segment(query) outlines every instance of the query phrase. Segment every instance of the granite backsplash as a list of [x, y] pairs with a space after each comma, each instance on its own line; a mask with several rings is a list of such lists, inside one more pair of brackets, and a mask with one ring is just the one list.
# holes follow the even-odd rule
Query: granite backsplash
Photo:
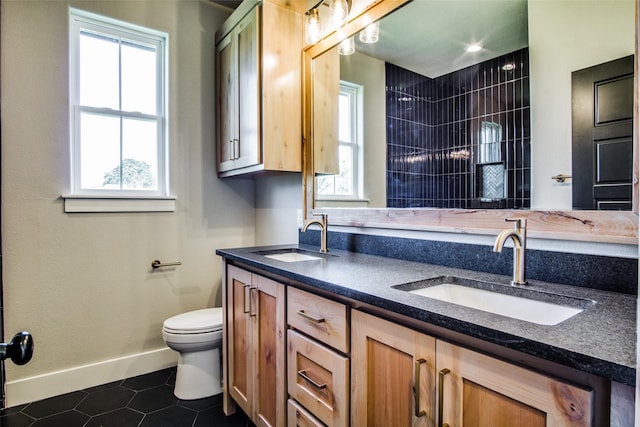
[[[328, 247], [330, 248], [457, 268], [504, 275], [511, 275], [513, 266], [513, 251], [507, 248], [501, 253], [494, 253], [490, 246], [483, 245], [404, 238], [328, 231]], [[526, 256], [526, 278], [531, 279], [629, 294], [638, 295], [638, 259], [596, 255], [578, 254], [527, 249]], [[299, 243], [320, 246], [320, 232], [316, 230], [309, 230], [305, 233], [299, 232]]]

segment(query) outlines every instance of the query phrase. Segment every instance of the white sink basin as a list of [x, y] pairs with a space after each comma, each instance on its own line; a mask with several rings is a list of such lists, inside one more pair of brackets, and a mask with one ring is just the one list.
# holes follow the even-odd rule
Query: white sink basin
[[595, 303], [594, 301], [558, 295], [549, 294], [524, 288], [520, 288], [446, 276], [419, 282], [396, 286], [396, 288], [418, 295], [483, 311], [541, 325], [556, 325], [578, 314]]
[[305, 253], [293, 252], [287, 252], [283, 253], [279, 253], [263, 255], [268, 258], [285, 262], [294, 262], [305, 261], [318, 260], [323, 259], [322, 257], [311, 255]]
[[299, 248], [284, 248], [280, 249], [262, 250], [254, 252], [267, 258], [284, 262], [299, 262], [321, 260], [335, 257], [337, 255], [326, 253], [321, 253]]

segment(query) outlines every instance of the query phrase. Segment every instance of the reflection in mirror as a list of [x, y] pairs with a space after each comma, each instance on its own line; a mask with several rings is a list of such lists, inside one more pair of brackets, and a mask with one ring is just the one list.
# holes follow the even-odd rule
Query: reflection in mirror
[[526, 48], [435, 78], [424, 77], [392, 64], [386, 63], [387, 187], [387, 207], [490, 208], [529, 208], [530, 142], [528, 52]]
[[[332, 166], [326, 168], [328, 153], [340, 152], [327, 142], [319, 152], [317, 144], [320, 132], [314, 108], [314, 171], [318, 174], [315, 206], [485, 208], [538, 208], [571, 209], [571, 180], [561, 183], [552, 182], [551, 175], [571, 172], [571, 71], [614, 59], [633, 53], [633, 1], [597, 2], [576, 12], [574, 3], [563, 1], [433, 1], [421, 0], [412, 2], [380, 20], [377, 43], [364, 43], [355, 35], [355, 54], [339, 55], [333, 50], [333, 64], [339, 62], [339, 76], [332, 76], [334, 92], [340, 93], [340, 82], [351, 84], [357, 90], [360, 103], [355, 113], [334, 107], [333, 118], [342, 124], [348, 118], [355, 148], [346, 150], [341, 137], [340, 151], [352, 156], [331, 160]], [[601, 29], [607, 36], [588, 34], [583, 40], [600, 40], [590, 44], [587, 55], [570, 36], [572, 31], [584, 32], [585, 26], [594, 34]], [[480, 51], [468, 53], [464, 49], [474, 43], [482, 43]], [[338, 133], [339, 125], [325, 118], [325, 129], [334, 129]], [[314, 82], [318, 79], [316, 62], [324, 60], [326, 53], [314, 60]], [[347, 184], [342, 194], [335, 192], [341, 182]], [[551, 39], [555, 41], [557, 50], [550, 50]], [[578, 21], [579, 31], [570, 27]], [[565, 28], [558, 29], [560, 20]]]

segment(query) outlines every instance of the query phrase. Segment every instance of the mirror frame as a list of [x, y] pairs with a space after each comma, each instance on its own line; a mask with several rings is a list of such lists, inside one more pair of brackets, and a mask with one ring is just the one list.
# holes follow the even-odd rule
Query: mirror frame
[[313, 89], [313, 59], [334, 47], [345, 37], [353, 35], [362, 29], [366, 23], [380, 19], [411, 0], [375, 0], [358, 14], [349, 18], [340, 31], [334, 31], [315, 44], [307, 46], [303, 49], [303, 196], [305, 219], [314, 213], [327, 213], [331, 225], [373, 228], [464, 233], [469, 234], [495, 235], [505, 228], [504, 219], [513, 216], [528, 218], [527, 228], [529, 236], [535, 238], [638, 245], [638, 179], [639, 169], [638, 136], [640, 132], [638, 114], [639, 65], [638, 50], [639, 41], [638, 20], [638, 2], [636, 2], [635, 21], [635, 60], [633, 138], [633, 194], [631, 211], [575, 211], [484, 209], [397, 208], [315, 208], [313, 129], [313, 109], [312, 105]]

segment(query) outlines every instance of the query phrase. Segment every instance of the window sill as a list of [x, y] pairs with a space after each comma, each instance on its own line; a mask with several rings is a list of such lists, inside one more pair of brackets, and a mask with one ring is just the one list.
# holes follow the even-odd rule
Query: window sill
[[368, 203], [370, 199], [362, 198], [350, 198], [328, 197], [316, 197], [317, 202], [318, 201], [327, 202], [334, 202], [355, 203]]
[[96, 196], [92, 195], [88, 196], [76, 195], [62, 195], [64, 202], [64, 209], [65, 213], [90, 213], [123, 212], [174, 212], [176, 197], [158, 197], [122, 196], [118, 197], [114, 196]]

